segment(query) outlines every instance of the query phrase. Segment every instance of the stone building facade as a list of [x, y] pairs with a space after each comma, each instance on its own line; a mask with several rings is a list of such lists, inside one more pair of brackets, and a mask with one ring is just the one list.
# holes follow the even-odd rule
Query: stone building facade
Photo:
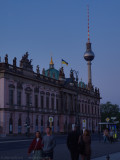
[[54, 68], [54, 64], [51, 57], [50, 65], [48, 70], [43, 69], [41, 74], [38, 65], [35, 72], [33, 71], [33, 67], [31, 64], [32, 60], [29, 60], [28, 53], [26, 53], [21, 59], [19, 68], [16, 64], [16, 58], [13, 59], [13, 65], [9, 64], [8, 59], [8, 55], [5, 56], [5, 61], [0, 63], [0, 135], [19, 134], [25, 134], [29, 130], [30, 133], [33, 133], [38, 130], [44, 132], [46, 127], [51, 124], [49, 122], [49, 117], [53, 116], [52, 128], [53, 132], [58, 133], [68, 132], [72, 128], [72, 124], [76, 124], [76, 115], [78, 116], [80, 127], [80, 129], [83, 129], [83, 120], [86, 120], [86, 128], [92, 131], [98, 131], [99, 129], [98, 123], [100, 122], [100, 96], [99, 89], [95, 88], [90, 88], [82, 82], [78, 82], [78, 79], [75, 79], [72, 69], [70, 72], [70, 77], [66, 78], [62, 67], [59, 71]]

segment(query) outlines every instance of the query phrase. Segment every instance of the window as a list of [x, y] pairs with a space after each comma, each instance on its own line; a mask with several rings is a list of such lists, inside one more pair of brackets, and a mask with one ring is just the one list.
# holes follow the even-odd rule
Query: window
[[41, 117], [41, 126], [43, 126], [43, 117]]
[[88, 113], [87, 109], [87, 105], [85, 103], [85, 113]]
[[81, 112], [80, 109], [80, 102], [79, 105], [79, 114]]
[[41, 106], [42, 110], [44, 106], [44, 98], [45, 97], [41, 96]]
[[46, 108], [49, 109], [49, 97], [46, 97]]
[[51, 101], [51, 107], [53, 111], [54, 108], [54, 98], [52, 98]]
[[93, 105], [92, 107], [92, 115], [93, 113]]
[[88, 104], [88, 113], [90, 113], [90, 106]]
[[36, 118], [36, 124], [35, 131], [38, 131], [38, 118]]
[[35, 106], [37, 109], [38, 105], [38, 95], [35, 95]]
[[21, 134], [21, 118], [19, 118], [18, 123], [18, 134]]
[[56, 99], [56, 109], [58, 112], [59, 103], [58, 99]]
[[10, 117], [9, 122], [9, 133], [12, 134], [13, 132], [13, 121], [12, 117]]
[[20, 106], [21, 106], [21, 91], [17, 91], [17, 105]]
[[13, 90], [9, 90], [9, 104], [12, 105], [13, 105]]
[[84, 113], [84, 105], [82, 103], [82, 113]]
[[30, 94], [28, 92], [26, 95], [26, 105], [29, 106], [30, 104]]
[[94, 109], [95, 110], [94, 112], [96, 115], [96, 105]]

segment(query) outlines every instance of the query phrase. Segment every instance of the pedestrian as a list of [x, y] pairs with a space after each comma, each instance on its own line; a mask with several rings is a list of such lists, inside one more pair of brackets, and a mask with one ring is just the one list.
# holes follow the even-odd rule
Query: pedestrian
[[67, 146], [69, 150], [71, 155], [71, 159], [74, 160], [78, 160], [79, 158], [79, 157], [78, 142], [80, 134], [79, 133], [77, 130], [77, 128], [75, 125], [73, 128], [73, 131], [68, 134], [67, 141]]
[[30, 155], [30, 154], [33, 150], [33, 160], [41, 160], [42, 158], [42, 151], [43, 147], [42, 143], [42, 139], [41, 135], [39, 131], [37, 131], [35, 135], [35, 137], [29, 147], [28, 151], [28, 155]]
[[105, 129], [103, 134], [104, 142], [104, 143], [109, 142], [109, 134], [108, 129]]
[[46, 129], [46, 134], [43, 138], [42, 142], [43, 146], [43, 159], [45, 160], [47, 158], [49, 160], [53, 160], [54, 149], [56, 145], [56, 141], [53, 135], [51, 135], [51, 129], [52, 128], [48, 127]]
[[85, 129], [84, 133], [82, 133], [84, 134], [79, 137], [79, 139], [78, 143], [80, 144], [81, 142], [85, 145], [83, 145], [83, 150], [84, 151], [80, 152], [81, 156], [81, 159], [83, 160], [87, 159], [85, 160], [90, 160], [91, 156], [91, 138], [89, 130]]
[[109, 135], [110, 137], [110, 143], [114, 142], [113, 141], [113, 134], [114, 134], [111, 128]]

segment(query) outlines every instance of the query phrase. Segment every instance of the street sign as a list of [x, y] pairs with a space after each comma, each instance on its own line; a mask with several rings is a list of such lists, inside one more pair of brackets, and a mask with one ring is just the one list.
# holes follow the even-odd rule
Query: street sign
[[106, 120], [108, 123], [110, 120], [110, 118], [107, 117]]
[[83, 128], [86, 128], [86, 120], [83, 120]]
[[53, 117], [49, 117], [49, 121], [50, 123], [53, 122]]
[[115, 117], [111, 117], [112, 120], [115, 120], [117, 118]]

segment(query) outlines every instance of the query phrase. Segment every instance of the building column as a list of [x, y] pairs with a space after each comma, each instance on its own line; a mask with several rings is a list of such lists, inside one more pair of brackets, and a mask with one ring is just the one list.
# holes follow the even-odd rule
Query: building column
[[35, 100], [34, 94], [35, 96], [34, 92], [34, 88], [32, 86], [32, 91], [30, 95], [31, 95], [31, 96], [30, 100], [31, 98], [30, 103], [32, 103], [32, 107], [35, 107], [34, 103], [35, 104], [34, 102]]
[[22, 106], [26, 106], [26, 96], [24, 87], [23, 85], [23, 89], [21, 93], [22, 93], [21, 96], [21, 101], [22, 99], [21, 104]]
[[46, 91], [45, 94], [43, 96], [43, 102], [44, 106], [43, 109], [45, 112], [46, 106]]
[[56, 98], [57, 98], [55, 94], [54, 99], [54, 109], [56, 112]]
[[16, 108], [17, 104], [17, 84], [15, 85], [14, 94], [14, 99], [13, 97], [14, 100], [14, 104]]

